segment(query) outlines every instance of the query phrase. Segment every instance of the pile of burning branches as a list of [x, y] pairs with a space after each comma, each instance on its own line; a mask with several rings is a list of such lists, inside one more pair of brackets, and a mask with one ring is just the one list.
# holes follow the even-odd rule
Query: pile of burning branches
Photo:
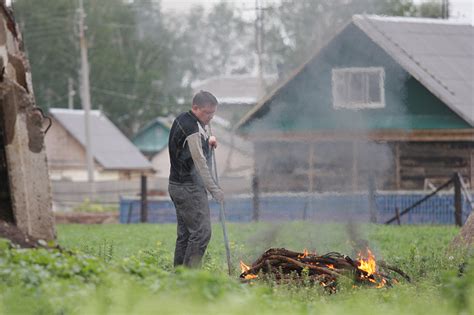
[[379, 288], [387, 286], [391, 286], [399, 281], [391, 274], [396, 273], [408, 281], [410, 281], [410, 277], [397, 267], [391, 266], [382, 261], [376, 262], [375, 258], [371, 251], [367, 249], [363, 252], [359, 253], [357, 260], [353, 260], [348, 256], [335, 252], [331, 252], [320, 256], [309, 253], [306, 249], [303, 253], [291, 251], [283, 248], [272, 248], [268, 250], [250, 266], [248, 266], [241, 262], [241, 267], [242, 271], [240, 278], [244, 281], [249, 281], [261, 277], [272, 277], [278, 281], [307, 278], [311, 283], [319, 284], [332, 292], [336, 291], [337, 282], [340, 277], [346, 277], [354, 279], [356, 284], [367, 284]]

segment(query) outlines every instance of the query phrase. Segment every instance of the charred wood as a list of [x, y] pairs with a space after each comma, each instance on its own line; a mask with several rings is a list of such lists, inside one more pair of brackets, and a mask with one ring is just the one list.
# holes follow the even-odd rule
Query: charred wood
[[[390, 287], [394, 283], [398, 283], [397, 279], [387, 272], [394, 272], [410, 283], [410, 277], [399, 268], [388, 264], [383, 261], [376, 262], [373, 258], [373, 269], [363, 267], [363, 262], [367, 263], [366, 259], [360, 260], [355, 260], [345, 255], [335, 252], [331, 252], [324, 255], [309, 254], [308, 252], [301, 253], [281, 248], [272, 248], [268, 250], [250, 266], [245, 266], [246, 270], [243, 270], [240, 276], [242, 282], [247, 282], [260, 277], [261, 278], [273, 279], [280, 283], [290, 281], [306, 281], [311, 284], [318, 284], [331, 292], [335, 292], [338, 280], [341, 276], [353, 279], [356, 283], [376, 286], [377, 288], [385, 286]], [[375, 268], [377, 264], [384, 272]]]

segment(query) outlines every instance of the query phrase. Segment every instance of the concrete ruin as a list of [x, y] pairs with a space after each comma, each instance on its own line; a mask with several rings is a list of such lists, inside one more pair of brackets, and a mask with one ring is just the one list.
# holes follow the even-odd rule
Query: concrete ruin
[[47, 121], [35, 103], [29, 64], [24, 52], [21, 36], [10, 9], [6, 6], [4, 0], [0, 0], [0, 220], [17, 226], [22, 232], [31, 236], [36, 239], [51, 240], [55, 238], [54, 218], [52, 210], [51, 188], [49, 179], [46, 155], [44, 145], [45, 127], [47, 127]]

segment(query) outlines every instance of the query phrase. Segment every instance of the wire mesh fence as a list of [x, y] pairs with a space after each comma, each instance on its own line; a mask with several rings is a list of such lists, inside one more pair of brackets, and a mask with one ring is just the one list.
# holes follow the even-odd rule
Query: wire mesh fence
[[[276, 194], [264, 194], [260, 195], [259, 212], [259, 220], [266, 221], [309, 220], [317, 222], [345, 222], [349, 221], [370, 222], [370, 194], [365, 193], [345, 193], [293, 194], [288, 193]], [[454, 224], [454, 192], [442, 192], [430, 198], [400, 218], [401, 224]], [[400, 192], [378, 191], [375, 196], [375, 210], [377, 222], [381, 223], [395, 215], [395, 209], [405, 209], [425, 196], [427, 192]], [[230, 196], [226, 199], [226, 219], [231, 222], [251, 222], [254, 214], [252, 195], [245, 194]], [[169, 198], [165, 197], [149, 199], [147, 204], [148, 212], [147, 222], [160, 223], [167, 223], [176, 222], [174, 206]], [[140, 222], [141, 199], [128, 196], [123, 196], [120, 201], [120, 223], [135, 223]], [[470, 205], [467, 200], [463, 197], [462, 212], [463, 223], [471, 212]], [[211, 200], [210, 204], [212, 220], [218, 221], [219, 205]]]

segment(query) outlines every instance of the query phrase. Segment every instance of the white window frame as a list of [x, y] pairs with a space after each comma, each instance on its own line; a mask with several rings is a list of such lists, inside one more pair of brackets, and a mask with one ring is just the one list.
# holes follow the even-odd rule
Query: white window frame
[[[384, 88], [385, 72], [383, 67], [369, 67], [365, 68], [359, 67], [354, 67], [350, 68], [332, 68], [332, 89], [333, 105], [335, 109], [370, 109], [385, 108], [385, 93]], [[374, 73], [379, 75], [379, 84], [380, 102], [368, 102], [370, 101], [362, 102], [358, 101], [350, 102], [340, 98], [337, 89], [338, 83], [353, 74], [365, 74], [363, 73], [372, 74]], [[369, 88], [368, 79], [365, 79], [365, 86], [364, 97], [367, 101], [369, 98]], [[347, 82], [343, 82], [341, 83], [347, 86]], [[345, 97], [350, 99], [350, 95]], [[350, 94], [350, 90], [346, 93]]]

